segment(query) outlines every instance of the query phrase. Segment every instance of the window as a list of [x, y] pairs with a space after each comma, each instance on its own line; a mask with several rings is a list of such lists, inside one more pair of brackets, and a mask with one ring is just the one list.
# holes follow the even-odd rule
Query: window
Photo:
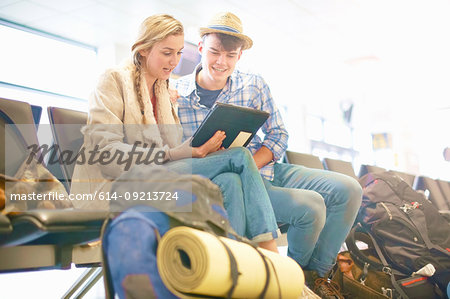
[[0, 82], [13, 87], [23, 87], [77, 98], [86, 99], [92, 89], [98, 75], [97, 66], [97, 55], [96, 48], [42, 32], [0, 19], [0, 39], [2, 43], [0, 50]]

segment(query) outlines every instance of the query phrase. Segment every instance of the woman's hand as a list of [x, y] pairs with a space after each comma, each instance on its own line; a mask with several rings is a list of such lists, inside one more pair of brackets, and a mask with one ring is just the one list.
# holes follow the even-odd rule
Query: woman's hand
[[226, 132], [218, 130], [209, 140], [199, 147], [196, 147], [192, 148], [192, 157], [195, 158], [202, 158], [209, 154], [210, 153], [223, 149], [222, 144], [223, 141], [226, 137], [225, 133]]

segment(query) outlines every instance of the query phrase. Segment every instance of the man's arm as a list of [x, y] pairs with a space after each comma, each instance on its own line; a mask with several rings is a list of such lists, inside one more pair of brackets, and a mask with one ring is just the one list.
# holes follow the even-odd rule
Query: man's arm
[[270, 162], [274, 159], [274, 156], [272, 152], [266, 146], [262, 146], [259, 150], [257, 150], [253, 156], [256, 166], [260, 169]]
[[255, 163], [260, 169], [270, 162], [279, 160], [284, 154], [287, 147], [288, 135], [281, 118], [281, 115], [275, 104], [269, 89], [263, 78], [258, 76], [255, 85], [258, 86], [258, 102], [254, 102], [253, 108], [262, 110], [270, 113], [269, 118], [261, 128], [264, 135], [264, 140], [259, 142], [254, 140], [250, 143], [249, 148], [253, 148]]

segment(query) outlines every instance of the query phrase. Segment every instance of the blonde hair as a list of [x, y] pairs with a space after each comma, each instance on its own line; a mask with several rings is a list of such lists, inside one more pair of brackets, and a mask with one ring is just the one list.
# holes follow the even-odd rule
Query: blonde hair
[[134, 87], [138, 97], [139, 106], [145, 123], [144, 106], [141, 91], [141, 83], [140, 79], [142, 68], [142, 57], [139, 52], [139, 51], [151, 49], [156, 43], [161, 41], [171, 35], [175, 35], [184, 34], [183, 24], [171, 16], [166, 14], [158, 14], [146, 18], [142, 23], [136, 41], [131, 48], [133, 61], [135, 66], [134, 77]]

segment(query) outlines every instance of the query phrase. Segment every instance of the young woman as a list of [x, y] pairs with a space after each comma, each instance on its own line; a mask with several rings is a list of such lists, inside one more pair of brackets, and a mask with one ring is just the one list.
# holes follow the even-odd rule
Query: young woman
[[[228, 213], [243, 220], [238, 223], [230, 222], [235, 230], [256, 242], [262, 247], [270, 250], [277, 251], [275, 240], [279, 233], [270, 201], [257, 168], [249, 151], [243, 148], [219, 150], [225, 137], [224, 132], [219, 131], [208, 141], [200, 147], [190, 147], [189, 140], [181, 144], [182, 132], [175, 105], [171, 102], [168, 87], [169, 76], [179, 62], [184, 44], [183, 26], [180, 22], [168, 15], [155, 15], [148, 18], [143, 22], [137, 39], [132, 48], [132, 60], [121, 67], [108, 70], [102, 75], [96, 88], [89, 100], [89, 110], [88, 125], [83, 130], [85, 137], [84, 146], [90, 153], [95, 152], [99, 158], [114, 156], [122, 159], [122, 163], [84, 163], [75, 167], [71, 193], [97, 194], [110, 190], [112, 181], [119, 176], [141, 157], [146, 157], [154, 161], [161, 161], [169, 168], [180, 173], [200, 174], [212, 180], [217, 179], [224, 195], [224, 202]], [[80, 207], [107, 208], [104, 201], [81, 201], [75, 203]], [[259, 217], [246, 218], [245, 209], [252, 209], [252, 216], [258, 213]], [[226, 184], [226, 178], [233, 178], [233, 183]], [[236, 177], [240, 181], [236, 185]]]

